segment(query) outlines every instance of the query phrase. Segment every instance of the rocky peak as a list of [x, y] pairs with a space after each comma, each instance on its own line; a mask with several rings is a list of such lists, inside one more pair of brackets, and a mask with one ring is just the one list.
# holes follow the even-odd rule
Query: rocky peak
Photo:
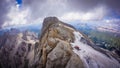
[[[80, 59], [72, 50], [72, 48], [70, 44], [70, 42], [73, 42], [74, 40], [74, 36], [73, 34], [74, 28], [72, 28], [66, 25], [62, 22], [60, 21], [55, 17], [47, 17], [49, 18], [45, 18], [43, 22], [42, 32], [41, 33], [39, 41], [39, 45], [38, 46], [35, 50], [36, 53], [35, 58], [35, 67], [46, 68], [65, 68], [65, 67], [69, 68], [71, 64], [74, 66], [83, 67], [82, 61]], [[76, 62], [71, 62], [74, 60]]]
[[46, 17], [43, 22], [43, 26], [51, 24], [58, 23], [59, 21], [57, 17]]
[[46, 31], [49, 27], [51, 25], [59, 22], [59, 20], [55, 17], [46, 17], [43, 22], [42, 31], [42, 32]]

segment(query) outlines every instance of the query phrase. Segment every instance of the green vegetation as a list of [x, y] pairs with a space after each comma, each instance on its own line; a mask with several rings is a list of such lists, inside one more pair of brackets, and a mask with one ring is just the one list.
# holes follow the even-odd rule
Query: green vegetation
[[95, 44], [106, 49], [111, 50], [115, 50], [113, 49], [118, 50], [120, 51], [120, 35], [114, 34], [116, 33], [109, 32], [105, 32], [96, 30], [83, 28], [81, 29], [79, 28], [78, 30], [82, 31], [84, 33], [91, 39], [92, 39]]
[[111, 50], [115, 48], [115, 49], [120, 50], [120, 37], [118, 36], [116, 36], [112, 33], [106, 32], [94, 31], [96, 30], [92, 31], [94, 30], [90, 31], [89, 35], [87, 36], [91, 36], [90, 37], [94, 42], [94, 43], [98, 44], [97, 43], [101, 44], [107, 48], [107, 49]]

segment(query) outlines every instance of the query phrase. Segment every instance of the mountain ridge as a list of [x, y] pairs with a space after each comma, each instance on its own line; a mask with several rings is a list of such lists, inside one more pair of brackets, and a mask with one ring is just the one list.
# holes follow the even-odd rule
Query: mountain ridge
[[[54, 68], [58, 67], [63, 68], [70, 68], [68, 67], [75, 68], [73, 67], [80, 68], [82, 65], [82, 68], [90, 68], [88, 67], [93, 68], [101, 67], [104, 68], [111, 67], [109, 68], [116, 67], [114, 68], [120, 67], [119, 64], [119, 57], [118, 59], [117, 56], [112, 55], [110, 52], [100, 48], [94, 45], [94, 43], [82, 33], [58, 20], [56, 17], [49, 17], [44, 19], [43, 24], [44, 24], [42, 28], [43, 33], [41, 33], [41, 36], [39, 40], [39, 48], [38, 46], [39, 53], [37, 55], [41, 56], [40, 57], [37, 63], [39, 63], [38, 66], [38, 67], [45, 68]], [[77, 56], [73, 58], [75, 59], [75, 58], [80, 61], [77, 62], [74, 62], [70, 60], [73, 57], [70, 57], [75, 55], [73, 54], [77, 55]], [[67, 45], [69, 50], [70, 56], [65, 56], [65, 54], [67, 54], [67, 48], [65, 48], [66, 46]], [[60, 61], [60, 59], [61, 58], [63, 59], [61, 59], [67, 63], [62, 64], [63, 62], [61, 61], [62, 62], [61, 63], [57, 61]], [[58, 57], [56, 54], [58, 53], [64, 55]], [[66, 61], [63, 57], [64, 56], [67, 57], [69, 57], [68, 61], [67, 59]], [[97, 61], [97, 59], [96, 60], [94, 56], [96, 56], [100, 59]], [[46, 30], [44, 30], [46, 26], [44, 23], [47, 23], [47, 27]], [[77, 37], [79, 39], [76, 43], [75, 41]], [[106, 58], [106, 63], [107, 61], [106, 66], [105, 63], [103, 61], [105, 60]], [[81, 54], [83, 55], [81, 56], [85, 56], [81, 58], [83, 59], [80, 59], [81, 57], [80, 53]], [[63, 49], [62, 49], [58, 46], [62, 46]], [[50, 21], [45, 21], [47, 19]], [[96, 53], [95, 54], [93, 53], [92, 52], [92, 51]], [[109, 61], [110, 62], [110, 66], [109, 67]], [[64, 43], [68, 43], [68, 45], [66, 44]], [[94, 54], [93, 55], [89, 55], [90, 54]], [[58, 51], [56, 51], [57, 48]], [[62, 50], [60, 51], [59, 53], [59, 50]], [[84, 46], [79, 46], [82, 45]], [[88, 51], [89, 50], [90, 50], [90, 52]], [[63, 51], [65, 52], [61, 52], [62, 51]], [[88, 54], [88, 55], [84, 55], [87, 54]], [[98, 56], [97, 54], [98, 52]], [[117, 60], [115, 59], [117, 58]], [[51, 25], [48, 25], [49, 24]], [[65, 42], [62, 42], [63, 41]], [[59, 45], [60, 44], [62, 45]], [[66, 50], [66, 51], [65, 51], [64, 50]], [[52, 56], [53, 55], [55, 56]], [[88, 58], [85, 58], [86, 57]], [[89, 59], [91, 60], [88, 60]], [[112, 60], [113, 59], [115, 60]], [[92, 64], [89, 64], [90, 63]], [[112, 63], [114, 64], [111, 64]], [[117, 66], [114, 66], [115, 65]], [[88, 50], [87, 49], [88, 48]]]

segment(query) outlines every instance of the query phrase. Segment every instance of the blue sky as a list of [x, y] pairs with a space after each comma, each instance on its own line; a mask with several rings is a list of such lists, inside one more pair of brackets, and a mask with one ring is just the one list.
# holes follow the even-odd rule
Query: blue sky
[[22, 4], [22, 0], [16, 0], [17, 4], [21, 4], [20, 5]]

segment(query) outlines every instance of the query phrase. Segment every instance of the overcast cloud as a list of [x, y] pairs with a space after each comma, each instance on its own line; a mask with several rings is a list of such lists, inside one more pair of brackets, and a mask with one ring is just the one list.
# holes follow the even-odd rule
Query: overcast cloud
[[88, 20], [86, 21], [93, 20], [101, 20], [105, 18], [110, 18], [110, 19], [118, 17], [116, 18], [119, 18], [120, 16], [120, 0], [23, 0], [23, 1], [20, 8], [16, 6], [16, 0], [1, 0], [0, 5], [0, 16], [1, 14], [0, 21], [0, 27], [4, 27], [13, 25], [26, 24], [32, 23], [41, 22], [41, 19], [42, 21], [44, 17], [52, 16], [56, 16], [62, 20], [64, 20], [68, 22], [70, 21], [77, 20]]

